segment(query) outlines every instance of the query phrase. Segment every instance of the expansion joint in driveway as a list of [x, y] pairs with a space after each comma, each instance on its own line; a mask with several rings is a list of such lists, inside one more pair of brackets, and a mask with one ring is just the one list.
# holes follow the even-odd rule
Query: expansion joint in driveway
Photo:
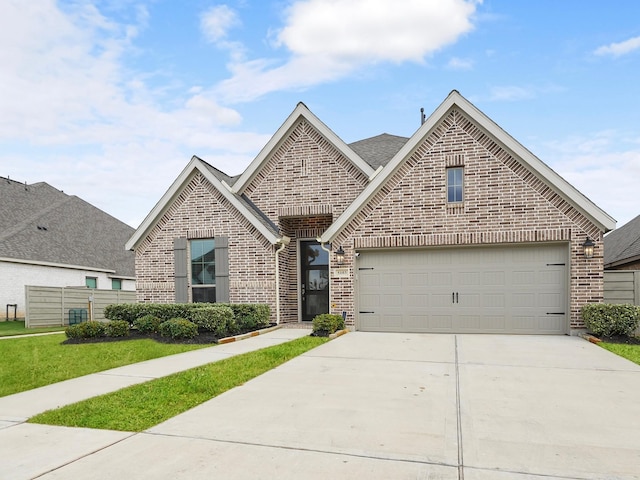
[[457, 335], [454, 336], [455, 354], [455, 375], [456, 397], [457, 433], [458, 455], [458, 480], [464, 480], [464, 460], [463, 455], [462, 432], [462, 419], [461, 412], [460, 389], [460, 384], [459, 367]]

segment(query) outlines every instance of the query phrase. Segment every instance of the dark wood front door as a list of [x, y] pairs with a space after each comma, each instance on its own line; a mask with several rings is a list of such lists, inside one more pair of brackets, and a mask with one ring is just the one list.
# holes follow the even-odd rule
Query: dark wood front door
[[317, 241], [300, 241], [300, 288], [302, 321], [311, 321], [317, 314], [329, 313], [329, 273], [328, 269], [329, 257], [328, 252], [322, 249]]

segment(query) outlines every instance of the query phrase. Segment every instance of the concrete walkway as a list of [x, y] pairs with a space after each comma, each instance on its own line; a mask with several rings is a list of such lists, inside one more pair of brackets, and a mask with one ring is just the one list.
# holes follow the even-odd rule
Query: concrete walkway
[[[558, 336], [432, 335], [355, 333], [340, 337], [218, 397], [139, 434], [33, 425], [8, 421], [0, 433], [0, 478], [23, 479], [117, 478], [156, 479], [327, 479], [464, 479], [469, 480], [640, 479], [640, 367], [579, 338]], [[297, 330], [279, 330], [268, 335], [281, 335]]]

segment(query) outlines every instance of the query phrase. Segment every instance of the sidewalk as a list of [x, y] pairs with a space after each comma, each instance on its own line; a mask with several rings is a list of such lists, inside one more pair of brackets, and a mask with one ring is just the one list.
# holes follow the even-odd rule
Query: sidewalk
[[0, 431], [4, 428], [24, 422], [29, 418], [39, 413], [144, 382], [251, 351], [283, 343], [298, 338], [309, 335], [309, 329], [285, 329], [280, 329], [240, 341], [154, 359], [92, 374], [0, 398]]

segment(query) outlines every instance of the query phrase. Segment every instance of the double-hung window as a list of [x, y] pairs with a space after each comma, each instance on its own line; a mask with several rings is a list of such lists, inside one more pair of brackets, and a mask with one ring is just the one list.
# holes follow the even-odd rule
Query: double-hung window
[[450, 168], [447, 168], [447, 203], [459, 203], [463, 202], [464, 194], [463, 196], [464, 184], [464, 171], [463, 167], [454, 167]]
[[215, 239], [199, 239], [190, 241], [191, 290], [193, 302], [216, 302], [215, 244]]

